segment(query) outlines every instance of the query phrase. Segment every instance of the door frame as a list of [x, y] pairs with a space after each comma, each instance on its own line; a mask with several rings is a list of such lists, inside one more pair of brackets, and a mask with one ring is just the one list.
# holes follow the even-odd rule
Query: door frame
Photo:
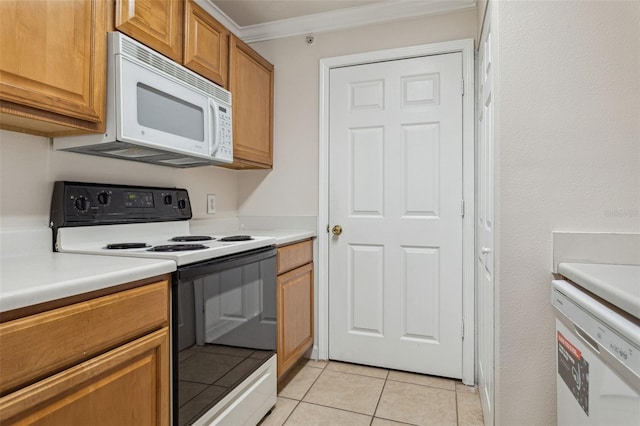
[[317, 313], [317, 343], [314, 347], [312, 357], [322, 359], [328, 359], [329, 335], [329, 285], [328, 278], [329, 258], [328, 253], [329, 245], [328, 222], [329, 216], [329, 75], [332, 68], [450, 53], [462, 52], [464, 89], [462, 118], [463, 130], [463, 195], [464, 201], [463, 234], [463, 321], [464, 335], [462, 353], [462, 382], [469, 385], [475, 385], [475, 280], [474, 252], [475, 242], [475, 191], [475, 150], [474, 141], [475, 121], [474, 42], [472, 38], [454, 41], [435, 43], [327, 58], [320, 60], [319, 81], [319, 179], [318, 224]]

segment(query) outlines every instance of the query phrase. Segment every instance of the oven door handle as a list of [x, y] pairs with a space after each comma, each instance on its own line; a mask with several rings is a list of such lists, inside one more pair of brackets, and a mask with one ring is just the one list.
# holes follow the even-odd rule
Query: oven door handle
[[191, 265], [180, 267], [177, 272], [178, 281], [181, 282], [189, 281], [218, 272], [231, 269], [260, 261], [271, 257], [275, 257], [277, 252], [275, 246], [271, 245], [266, 247], [261, 248], [212, 259], [206, 261]]

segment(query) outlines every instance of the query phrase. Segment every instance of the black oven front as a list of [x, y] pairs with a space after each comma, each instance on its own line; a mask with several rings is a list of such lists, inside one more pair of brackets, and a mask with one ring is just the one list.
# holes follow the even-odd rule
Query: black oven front
[[199, 419], [276, 353], [276, 250], [274, 246], [263, 248], [235, 254], [181, 267], [174, 273], [172, 289], [172, 416], [174, 425], [189, 425]]

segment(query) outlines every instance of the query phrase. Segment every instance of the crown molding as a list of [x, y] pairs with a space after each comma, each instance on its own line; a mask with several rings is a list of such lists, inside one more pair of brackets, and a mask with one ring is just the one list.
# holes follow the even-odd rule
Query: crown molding
[[[325, 32], [378, 23], [395, 21], [428, 15], [432, 15], [468, 9], [476, 7], [476, 0], [420, 0], [385, 3], [376, 3], [368, 5], [337, 10], [259, 24], [240, 27], [210, 0], [201, 0], [197, 2], [230, 30], [245, 42], [249, 43], [299, 35]], [[203, 3], [207, 4], [206, 8]]]
[[237, 36], [242, 39], [242, 28], [236, 24], [237, 23], [233, 20], [220, 9], [210, 0], [193, 0], [204, 9], [219, 22], [230, 31]]

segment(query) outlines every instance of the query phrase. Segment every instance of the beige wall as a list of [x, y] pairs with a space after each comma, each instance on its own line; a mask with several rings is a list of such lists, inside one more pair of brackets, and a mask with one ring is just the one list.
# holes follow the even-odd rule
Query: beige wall
[[481, 37], [481, 33], [482, 33], [485, 14], [488, 4], [488, 0], [477, 0], [477, 31], [478, 29], [476, 40], [476, 48]]
[[498, 313], [496, 424], [504, 424], [547, 425], [555, 423], [555, 352], [554, 316], [549, 302], [549, 285], [551, 278], [551, 232], [555, 230], [640, 232], [640, 2], [496, 1], [498, 24], [498, 124], [498, 222]]
[[444, 14], [392, 23], [361, 27], [348, 30], [317, 34], [315, 44], [308, 46], [303, 36], [280, 39], [251, 44], [256, 50], [275, 65], [275, 100], [274, 171], [243, 171], [238, 176], [238, 210], [241, 215], [285, 215], [316, 216], [318, 212], [318, 122], [319, 62], [322, 58], [436, 42], [472, 38], [476, 35], [477, 12], [473, 9], [464, 12]]
[[[126, 184], [182, 186], [189, 190], [194, 208], [194, 217], [202, 218], [209, 217], [215, 218], [232, 217], [238, 214], [252, 216], [271, 215], [316, 216], [318, 193], [318, 71], [321, 58], [396, 47], [474, 37], [477, 31], [475, 9], [459, 13], [446, 14], [388, 24], [364, 27], [316, 35], [316, 43], [309, 47], [301, 36], [253, 44], [255, 48], [276, 66], [275, 120], [274, 145], [274, 171], [234, 171], [213, 167], [182, 170], [52, 150], [47, 138], [0, 130], [0, 227], [47, 225], [50, 199], [53, 182], [60, 179]], [[206, 193], [215, 193], [217, 197], [217, 214], [213, 216], [206, 215]]]
[[[238, 172], [214, 167], [206, 167], [190, 169], [176, 169], [165, 167], [51, 150], [48, 138], [5, 131], [0, 131], [0, 227], [22, 227], [47, 226], [53, 182], [57, 180], [69, 180], [121, 184], [185, 187], [189, 190], [194, 217], [235, 217], [237, 201], [237, 176]], [[206, 193], [216, 193], [217, 214], [213, 216], [206, 215]]]

